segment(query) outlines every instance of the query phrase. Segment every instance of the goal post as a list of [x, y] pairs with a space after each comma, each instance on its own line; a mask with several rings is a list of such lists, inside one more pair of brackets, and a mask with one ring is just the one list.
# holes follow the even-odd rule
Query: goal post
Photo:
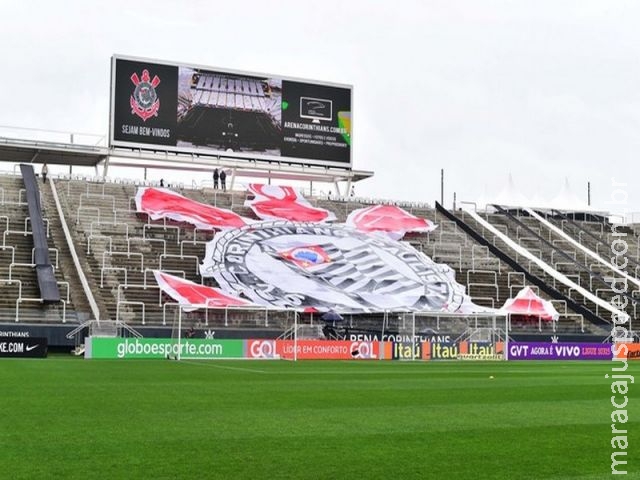
[[459, 353], [458, 360], [471, 361], [497, 361], [508, 360], [509, 334], [509, 324], [507, 315], [489, 314], [490, 315], [473, 316], [466, 319], [466, 327], [464, 333], [459, 337], [458, 341], [460, 345], [466, 345], [467, 351]]
[[176, 304], [176, 307], [174, 311], [171, 334], [171, 349], [167, 354], [166, 358], [172, 360], [181, 360], [182, 356], [181, 352], [183, 332], [182, 331], [182, 318], [183, 308], [181, 304]]
[[305, 359], [431, 361], [447, 360], [478, 361], [508, 360], [508, 318], [498, 313], [460, 315], [413, 312], [384, 312], [372, 315], [346, 315], [338, 321], [328, 322], [319, 318], [318, 314], [288, 310], [276, 310], [260, 308], [217, 308], [192, 305], [175, 305], [169, 343], [166, 358], [178, 360], [193, 359], [275, 359], [293, 361]]
[[[296, 312], [262, 307], [214, 307], [206, 305], [182, 305], [172, 304], [173, 309], [170, 344], [166, 358], [176, 360], [255, 359], [278, 359], [297, 360], [297, 347], [298, 317]], [[283, 332], [290, 331], [290, 339], [293, 343], [293, 348], [282, 348], [276, 340], [281, 338]]]
[[282, 360], [297, 361], [299, 348], [298, 340], [301, 332], [299, 330], [307, 327], [300, 322], [300, 314], [296, 311], [292, 311], [284, 324], [284, 328], [283, 333], [277, 338], [277, 343], [280, 347], [277, 353], [277, 358]]
[[394, 359], [403, 360], [438, 360], [495, 361], [508, 359], [508, 320], [506, 316], [494, 312], [464, 315], [435, 313], [407, 312], [399, 314], [390, 314], [385, 322], [386, 334], [382, 335], [383, 340], [391, 341], [396, 345], [400, 343], [400, 347], [394, 347]]

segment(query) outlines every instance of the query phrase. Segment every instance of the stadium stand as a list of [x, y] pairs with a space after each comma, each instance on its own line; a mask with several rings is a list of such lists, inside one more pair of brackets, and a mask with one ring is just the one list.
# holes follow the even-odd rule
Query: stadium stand
[[499, 213], [486, 213], [482, 216], [492, 225], [512, 239], [520, 246], [593, 295], [590, 299], [575, 288], [566, 285], [544, 270], [535, 262], [526, 257], [492, 233], [488, 231], [466, 212], [457, 212], [458, 216], [494, 246], [505, 252], [521, 264], [526, 275], [533, 275], [541, 279], [543, 284], [557, 290], [569, 305], [572, 301], [580, 306], [583, 314], [589, 321], [586, 325], [589, 331], [598, 332], [610, 325], [609, 321], [604, 318], [606, 313], [599, 304], [594, 303], [594, 298], [609, 302], [613, 293], [603, 277], [615, 274], [603, 264], [588, 263], [585, 258], [585, 252], [575, 248], [571, 243], [559, 237], [535, 219], [528, 216], [499, 209]]
[[[540, 258], [568, 277], [574, 278], [579, 285], [588, 290], [604, 301], [609, 301], [616, 294], [611, 288], [610, 282], [606, 282], [605, 278], [614, 278], [619, 274], [604, 263], [596, 261], [583, 250], [575, 247], [571, 243], [560, 237], [537, 220], [522, 212], [514, 214], [503, 209], [499, 215], [492, 216], [492, 221], [500, 222], [512, 229], [514, 225], [519, 225], [528, 236], [519, 238], [535, 248], [539, 249], [542, 254]], [[596, 315], [605, 315], [598, 304], [594, 306]], [[622, 293], [630, 302], [635, 303], [635, 299], [626, 293]]]
[[65, 266], [66, 250], [57, 233], [60, 224], [47, 194], [46, 184], [40, 191], [43, 214], [44, 232], [48, 242], [48, 251], [53, 268], [53, 273], [62, 298], [60, 302], [48, 303], [42, 298], [38, 285], [33, 237], [24, 183], [21, 176], [13, 175], [1, 175], [0, 180], [0, 220], [2, 227], [2, 238], [0, 270], [0, 286], [2, 293], [0, 300], [0, 318], [4, 321], [15, 321], [39, 323], [56, 322], [64, 323], [78, 321], [84, 317], [76, 312], [76, 297], [73, 293], [74, 279], [68, 276], [69, 270]]
[[[132, 325], [171, 325], [177, 306], [171, 299], [164, 298], [155, 281], [152, 272], [155, 268], [198, 283], [203, 281], [199, 273], [199, 264], [204, 254], [206, 244], [213, 236], [213, 232], [195, 228], [189, 225], [165, 220], [153, 221], [144, 214], [136, 213], [134, 198], [137, 186], [133, 183], [94, 182], [78, 179], [58, 179], [56, 183], [66, 208], [67, 221], [74, 226], [74, 237], [92, 272], [100, 302], [104, 307], [104, 318], [125, 322]], [[235, 312], [230, 319], [227, 312], [208, 311], [185, 314], [189, 321], [199, 321], [203, 324], [228, 326], [244, 322], [248, 316], [253, 316], [258, 327], [265, 321], [249, 313]], [[214, 196], [212, 190], [179, 188], [179, 193], [196, 201], [205, 202]], [[232, 207], [237, 193], [216, 193], [215, 199], [219, 206]], [[271, 318], [272, 328], [278, 327], [273, 322], [278, 317], [275, 313]], [[207, 191], [213, 195], [207, 199]], [[238, 207], [246, 213], [246, 207]]]
[[[557, 211], [553, 211], [553, 215], [547, 216], [548, 220], [578, 241], [578, 242], [605, 259], [611, 257], [611, 246], [614, 240], [621, 236], [613, 236], [612, 225], [601, 217], [592, 215], [578, 219], [571, 215]], [[622, 235], [627, 245], [625, 256], [628, 263], [620, 268], [636, 278], [640, 269], [640, 246], [638, 234], [632, 226], [616, 226], [615, 231]]]
[[[163, 220], [154, 221], [136, 211], [134, 198], [138, 185], [150, 183], [69, 176], [54, 177], [41, 187], [42, 204], [50, 245], [50, 253], [64, 302], [60, 305], [44, 305], [37, 300], [37, 284], [33, 264], [27, 208], [21, 179], [13, 175], [0, 175], [1, 221], [3, 228], [3, 243], [0, 254], [6, 259], [0, 267], [3, 296], [0, 304], [3, 321], [81, 323], [92, 316], [90, 301], [83, 292], [76, 268], [70, 260], [69, 248], [54, 204], [57, 197], [75, 249], [101, 318], [125, 322], [133, 326], [169, 326], [173, 320], [177, 305], [162, 293], [154, 281], [152, 270], [159, 269], [202, 284], [198, 266], [207, 243], [215, 232], [200, 230], [189, 225]], [[474, 303], [497, 309], [526, 285], [530, 286], [543, 298], [551, 301], [560, 314], [559, 322], [524, 322], [511, 324], [512, 332], [584, 333], [606, 334], [607, 323], [599, 306], [556, 279], [486, 229], [464, 211], [449, 212], [437, 204], [435, 209], [427, 204], [397, 202], [413, 215], [433, 220], [439, 228], [427, 234], [410, 233], [403, 239], [436, 261], [450, 265], [455, 270], [457, 281], [465, 285]], [[613, 273], [602, 265], [596, 266], [582, 251], [535, 219], [521, 212], [503, 211], [483, 215], [485, 219], [498, 230], [598, 297], [605, 300], [610, 291], [602, 287], [602, 277]], [[605, 233], [609, 227], [602, 219], [574, 220], [557, 215], [547, 218], [578, 242], [600, 253], [611, 238]], [[187, 198], [229, 209], [245, 217], [255, 218], [250, 208], [244, 206], [247, 193], [238, 191], [216, 192], [207, 185], [193, 188], [178, 185], [173, 188]], [[267, 327], [267, 321], [251, 312], [208, 311], [188, 313], [186, 317], [201, 324], [233, 327], [254, 318], [256, 326]], [[308, 198], [313, 205], [334, 211], [340, 223], [356, 208], [381, 203], [379, 199], [320, 196]], [[288, 323], [287, 313], [269, 319], [268, 328], [283, 335], [282, 326]], [[358, 319], [360, 330], [372, 327], [381, 320], [373, 314]], [[317, 325], [310, 325], [310, 335], [325, 336]], [[627, 272], [635, 275], [636, 265], [627, 267]], [[637, 234], [633, 234], [633, 248], [638, 248]]]

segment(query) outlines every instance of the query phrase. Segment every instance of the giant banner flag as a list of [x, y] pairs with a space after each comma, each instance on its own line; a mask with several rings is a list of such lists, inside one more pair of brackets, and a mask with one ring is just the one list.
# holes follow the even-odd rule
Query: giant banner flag
[[456, 282], [453, 270], [446, 265], [436, 264], [429, 258], [406, 243], [394, 241], [383, 236], [372, 236], [344, 226], [293, 222], [264, 222], [219, 233], [207, 246], [200, 273], [204, 276], [214, 277], [225, 292], [234, 295], [244, 294], [257, 304], [302, 310], [312, 307], [320, 311], [331, 310], [355, 313], [379, 311], [418, 311], [462, 313], [487, 312], [484, 308], [472, 304], [463, 286]]
[[220, 230], [240, 227], [252, 222], [229, 210], [219, 208], [192, 200], [168, 189], [147, 187], [139, 187], [135, 198], [137, 211], [146, 213], [154, 220], [165, 218], [181, 222], [189, 223], [200, 229]]
[[244, 205], [250, 207], [259, 218], [265, 220], [285, 220], [303, 222], [321, 222], [332, 221], [336, 219], [335, 215], [331, 212], [325, 209], [314, 207], [294, 188], [286, 186], [281, 186], [258, 184], [253, 183], [248, 185], [248, 190], [255, 198], [246, 201]]
[[216, 288], [198, 284], [182, 278], [168, 274], [162, 271], [154, 270], [154, 275], [158, 284], [163, 292], [167, 294], [181, 305], [185, 306], [184, 311], [192, 311], [204, 307], [254, 307], [257, 306], [248, 301], [232, 295], [229, 295]]
[[377, 232], [381, 232], [387, 235], [394, 240], [399, 240], [408, 232], [414, 232], [427, 233], [434, 230], [438, 226], [426, 219], [417, 217], [394, 205], [376, 205], [368, 207], [354, 210], [349, 215], [346, 221], [347, 225], [367, 233]]

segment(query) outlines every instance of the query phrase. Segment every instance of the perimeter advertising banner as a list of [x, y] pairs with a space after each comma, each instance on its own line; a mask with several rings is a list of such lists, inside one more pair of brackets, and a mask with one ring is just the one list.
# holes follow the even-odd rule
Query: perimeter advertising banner
[[48, 348], [48, 343], [47, 338], [41, 337], [26, 337], [2, 336], [0, 339], [0, 357], [20, 357], [43, 358], [47, 356]]
[[539, 342], [514, 342], [509, 344], [508, 351], [508, 356], [509, 360], [612, 360], [612, 350], [610, 344], [587, 343], [561, 343]]
[[252, 74], [133, 58], [114, 56], [112, 61], [110, 141], [111, 146], [192, 153], [198, 153], [279, 161], [284, 159], [298, 163], [351, 167], [351, 112], [352, 90], [350, 86], [289, 79], [267, 75]]
[[[505, 345], [501, 342], [493, 343], [477, 342], [403, 342], [358, 340], [354, 341], [302, 340], [249, 339], [221, 340], [197, 338], [183, 339], [179, 345], [171, 338], [106, 338], [95, 337], [87, 339], [85, 357], [118, 359], [163, 358], [176, 355], [179, 347], [183, 357], [202, 359], [242, 359], [294, 359], [355, 360], [498, 360], [503, 358]], [[508, 360], [612, 360], [612, 349], [610, 344], [588, 343], [513, 342], [508, 345]], [[42, 339], [4, 339], [0, 338], [0, 356], [7, 354], [17, 355], [25, 353], [26, 347], [19, 345], [25, 342], [35, 345], [42, 344]], [[622, 345], [617, 345], [616, 355], [636, 357], [638, 349], [633, 345], [623, 351]]]
[[296, 342], [289, 340], [281, 340], [275, 342], [277, 355], [281, 358], [294, 358], [294, 350], [298, 359], [348, 360], [353, 359], [381, 359], [381, 353], [380, 346], [381, 342], [362, 342], [315, 340], [300, 340]]
[[640, 360], [640, 343], [616, 343], [613, 352], [616, 359]]
[[230, 358], [244, 358], [244, 340], [183, 339], [179, 346], [174, 339], [166, 338], [115, 338], [91, 337], [86, 340], [85, 358], [118, 359], [161, 359], [176, 355], [179, 347], [183, 357], [201, 359]]

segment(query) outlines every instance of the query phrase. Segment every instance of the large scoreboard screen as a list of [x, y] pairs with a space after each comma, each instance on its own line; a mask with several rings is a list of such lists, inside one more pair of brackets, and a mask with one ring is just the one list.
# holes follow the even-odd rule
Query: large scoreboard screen
[[351, 167], [352, 124], [351, 119], [352, 90], [350, 86], [231, 71], [128, 57], [112, 56], [110, 146], [117, 147], [232, 156], [238, 158], [273, 160], [305, 164]]

